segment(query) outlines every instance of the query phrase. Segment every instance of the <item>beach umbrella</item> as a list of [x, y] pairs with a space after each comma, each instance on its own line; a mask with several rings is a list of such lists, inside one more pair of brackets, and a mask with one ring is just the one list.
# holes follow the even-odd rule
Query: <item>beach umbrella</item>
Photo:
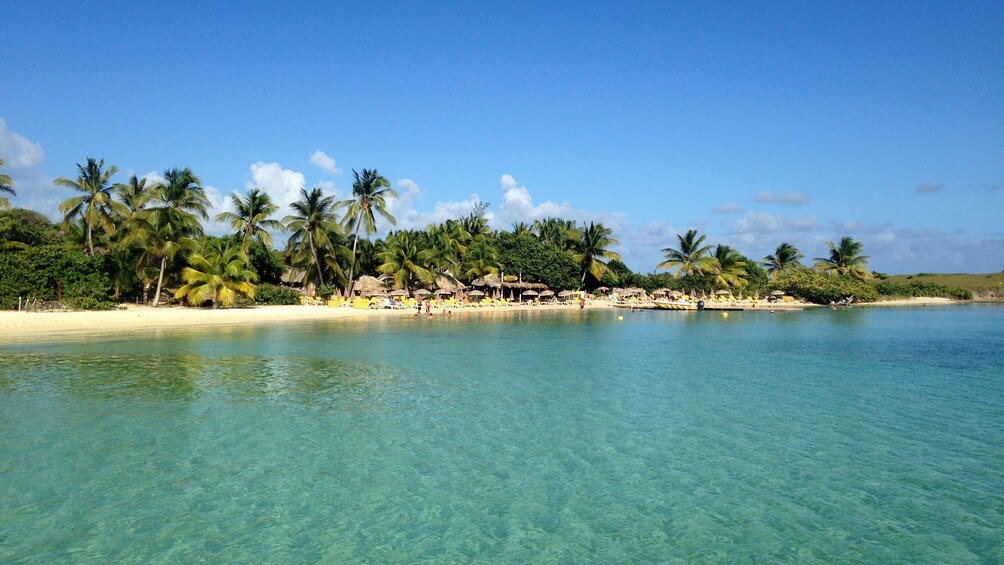
[[544, 290], [546, 291], [541, 292], [539, 296], [544, 297], [550, 297], [555, 295], [554, 291], [548, 290]]
[[435, 292], [436, 295], [446, 295], [453, 294], [454, 290], [444, 289], [437, 289]]
[[599, 292], [605, 292], [611, 289], [607, 288], [609, 287], [602, 286], [596, 289]]
[[566, 298], [572, 295], [571, 291], [566, 290], [558, 293], [557, 296], [561, 298]]
[[726, 290], [720, 290], [716, 291], [717, 296], [718, 295], [730, 295], [731, 293], [730, 291]]
[[653, 292], [653, 296], [661, 296], [666, 295], [669, 291], [668, 289], [662, 288], [654, 291]]
[[771, 295], [776, 296], [781, 296], [785, 295], [785, 291], [781, 290], [776, 290], [772, 292], [771, 291]]
[[372, 291], [365, 294], [366, 297], [383, 297], [387, 295], [383, 292], [379, 291]]
[[522, 293], [523, 296], [537, 296], [540, 294], [537, 292], [532, 290], [528, 290], [523, 292]]
[[402, 296], [406, 296], [407, 292], [406, 291], [402, 289], [397, 289], [399, 290], [394, 290], [388, 293], [387, 296], [396, 297]]
[[430, 291], [426, 289], [418, 289], [412, 293], [416, 296], [423, 296], [431, 294], [431, 291]]
[[683, 296], [685, 294], [681, 291], [677, 290], [674, 290], [670, 292], [670, 296], [677, 297]]
[[484, 292], [483, 292], [479, 290], [474, 290], [470, 292], [469, 291], [468, 295], [474, 297], [479, 297], [484, 296]]

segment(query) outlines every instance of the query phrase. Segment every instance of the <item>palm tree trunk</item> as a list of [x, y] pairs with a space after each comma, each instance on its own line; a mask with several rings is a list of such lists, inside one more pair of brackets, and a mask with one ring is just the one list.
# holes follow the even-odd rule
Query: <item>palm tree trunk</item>
[[86, 222], [87, 224], [87, 241], [89, 250], [92, 257], [95, 253], [92, 238], [92, 227], [90, 222]]
[[348, 298], [351, 294], [354, 284], [353, 278], [354, 274], [354, 269], [356, 265], [356, 254], [359, 230], [361, 225], [361, 217], [363, 212], [361, 209], [357, 217], [357, 223], [354, 236], [352, 252], [352, 263], [350, 264], [350, 268], [346, 290], [346, 295]]
[[162, 283], [166, 266], [167, 257], [165, 253], [162, 257], [156, 292], [152, 306], [155, 307], [159, 306], [159, 302], [162, 288]]
[[313, 258], [318, 272], [319, 282], [320, 286], [324, 284], [323, 271], [320, 264], [318, 255], [316, 247], [314, 243], [313, 237], [311, 237], [310, 242], [310, 246]]

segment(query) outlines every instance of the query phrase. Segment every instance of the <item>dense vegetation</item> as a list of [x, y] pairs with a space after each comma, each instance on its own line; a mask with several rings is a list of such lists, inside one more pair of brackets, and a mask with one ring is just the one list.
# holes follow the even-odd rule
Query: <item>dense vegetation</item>
[[[386, 204], [397, 195], [377, 170], [354, 171], [353, 196], [337, 202], [319, 188], [303, 189], [287, 217], [277, 219], [278, 208], [264, 191], [252, 188], [245, 197], [231, 195], [233, 209], [215, 217], [230, 224], [233, 234], [215, 238], [202, 232], [211, 206], [198, 177], [189, 169], [168, 169], [157, 182], [133, 176], [125, 183], [113, 183], [118, 168], [88, 158], [73, 177], [57, 178], [56, 185], [76, 193], [60, 204], [63, 221], [56, 226], [38, 212], [11, 208], [8, 198], [0, 198], [0, 308], [16, 308], [19, 298], [37, 301], [60, 301], [73, 308], [105, 308], [126, 300], [153, 304], [174, 300], [192, 305], [295, 304], [301, 291], [281, 285], [282, 278], [319, 296], [349, 292], [358, 275], [389, 275], [398, 289], [434, 288], [444, 273], [467, 284], [481, 276], [506, 274], [505, 279], [544, 284], [555, 290], [637, 286], [650, 292], [662, 288], [702, 294], [721, 291], [759, 297], [780, 289], [798, 298], [824, 303], [853, 296], [860, 301], [874, 300], [881, 294], [913, 296], [924, 293], [966, 299], [966, 292], [931, 284], [868, 283], [867, 256], [861, 255], [862, 244], [848, 237], [827, 245], [830, 252], [809, 268], [800, 262], [804, 256], [790, 243], [781, 243], [774, 253], [757, 262], [725, 244], [712, 245], [694, 229], [678, 236], [674, 244], [662, 250], [666, 259], [656, 267], [673, 273], [633, 273], [611, 248], [619, 243], [604, 225], [551, 217], [512, 225], [510, 230], [490, 230], [485, 215], [488, 203], [479, 203], [469, 214], [418, 230], [395, 230], [384, 239], [366, 240], [379, 226], [396, 224]], [[17, 196], [10, 178], [0, 174], [0, 191]], [[283, 251], [274, 250], [273, 234], [286, 233]]]

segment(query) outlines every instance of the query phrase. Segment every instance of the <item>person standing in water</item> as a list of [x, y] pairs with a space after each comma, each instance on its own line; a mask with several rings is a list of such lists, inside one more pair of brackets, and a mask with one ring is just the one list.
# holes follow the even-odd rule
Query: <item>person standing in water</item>
[[585, 298], [583, 295], [581, 298], [580, 296], [579, 304], [580, 310], [583, 310], [585, 306], [586, 302]]

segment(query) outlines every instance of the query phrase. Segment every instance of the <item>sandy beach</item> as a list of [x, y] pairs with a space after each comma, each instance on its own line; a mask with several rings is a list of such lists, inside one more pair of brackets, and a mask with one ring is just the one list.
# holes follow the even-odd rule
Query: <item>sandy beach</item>
[[[223, 325], [245, 325], [284, 322], [358, 318], [406, 317], [415, 315], [414, 309], [394, 310], [369, 310], [320, 306], [263, 306], [212, 310], [176, 306], [155, 308], [147, 306], [129, 305], [119, 309], [108, 311], [56, 312], [26, 312], [6, 311], [0, 312], [0, 340], [27, 339], [58, 335], [120, 332], [143, 329], [189, 327]], [[531, 310], [577, 310], [579, 305], [515, 306], [476, 309], [472, 308], [462, 309], [466, 313], [480, 313]], [[588, 301], [586, 307], [590, 309], [613, 308], [608, 301]], [[434, 317], [443, 316], [445, 311], [433, 309]]]
[[[63, 335], [124, 332], [132, 330], [223, 325], [246, 325], [267, 323], [357, 318], [406, 317], [414, 315], [414, 310], [367, 310], [318, 306], [264, 306], [215, 310], [190, 308], [175, 306], [157, 308], [129, 305], [111, 311], [55, 312], [32, 313], [11, 311], [0, 312], [0, 340], [20, 340]], [[951, 305], [959, 302], [943, 298], [908, 298], [853, 305], [872, 307]], [[478, 309], [470, 308], [459, 310], [465, 313], [483, 313], [513, 311], [552, 310], [576, 310], [578, 304], [536, 306], [523, 305]], [[799, 309], [816, 305], [797, 303], [771, 305], [761, 304], [758, 309]], [[592, 300], [585, 306], [590, 309], [612, 309], [612, 304], [606, 301]], [[444, 311], [434, 309], [434, 316], [444, 316]]]

